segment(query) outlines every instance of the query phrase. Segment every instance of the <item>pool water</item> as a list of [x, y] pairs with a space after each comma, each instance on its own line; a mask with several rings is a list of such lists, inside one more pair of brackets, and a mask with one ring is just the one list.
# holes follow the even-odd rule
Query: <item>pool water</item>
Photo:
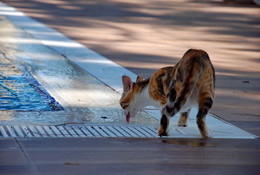
[[[52, 97], [50, 95], [37, 81], [31, 74], [24, 70], [16, 71], [16, 73], [11, 72], [11, 74], [5, 74], [1, 68], [0, 73], [0, 110], [6, 110], [29, 111], [52, 111], [63, 110], [63, 107]], [[10, 67], [9, 63], [1, 63], [0, 68], [6, 67]]]

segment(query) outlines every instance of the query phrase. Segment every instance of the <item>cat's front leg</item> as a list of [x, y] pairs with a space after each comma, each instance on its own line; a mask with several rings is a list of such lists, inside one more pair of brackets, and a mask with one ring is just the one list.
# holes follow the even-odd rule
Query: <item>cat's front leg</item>
[[162, 113], [162, 115], [165, 115], [170, 118], [171, 117], [175, 115], [175, 114], [179, 112], [179, 108], [176, 107], [176, 103], [175, 105], [169, 104], [168, 104], [163, 108]]
[[163, 136], [168, 136], [168, 130], [169, 122], [169, 118], [165, 115], [163, 114], [160, 121], [160, 125], [158, 129], [158, 135], [162, 137]]
[[160, 126], [158, 130], [158, 135], [161, 136], [168, 136], [168, 129], [170, 118], [175, 115], [178, 111], [178, 110], [175, 106], [171, 107], [170, 107], [166, 105], [163, 109], [162, 112], [162, 116], [160, 122]]

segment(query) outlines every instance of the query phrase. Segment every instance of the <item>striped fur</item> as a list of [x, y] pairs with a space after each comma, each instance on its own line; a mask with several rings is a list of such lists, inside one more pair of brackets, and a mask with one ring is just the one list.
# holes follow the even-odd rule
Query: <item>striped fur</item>
[[124, 91], [120, 101], [121, 106], [125, 111], [126, 116], [134, 117], [139, 110], [148, 105], [151, 105], [161, 107], [162, 111], [162, 117], [160, 121], [160, 126], [158, 130], [158, 135], [166, 137], [169, 123], [169, 118], [179, 112], [180, 117], [178, 125], [183, 127], [187, 126], [187, 122], [190, 109], [195, 106], [198, 107], [197, 122], [198, 127], [202, 136], [207, 138], [207, 128], [205, 122], [205, 117], [213, 103], [215, 84], [215, 71], [208, 55], [205, 51], [201, 50], [189, 49], [184, 55], [180, 61], [175, 66], [162, 68], [155, 72], [149, 79], [145, 80], [142, 77], [138, 76], [137, 80], [134, 84], [129, 77], [123, 76], [122, 80], [123, 80]]

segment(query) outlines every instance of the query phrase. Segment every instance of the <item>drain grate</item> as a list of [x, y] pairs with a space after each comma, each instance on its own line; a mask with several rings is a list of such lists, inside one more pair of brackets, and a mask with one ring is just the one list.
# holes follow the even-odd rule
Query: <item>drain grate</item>
[[89, 137], [133, 137], [131, 138], [139, 137], [143, 138], [152, 137], [158, 137], [155, 129], [150, 126], [128, 125], [69, 125], [51, 126], [29, 125], [2, 125], [0, 128], [0, 138], [29, 138], [50, 137], [59, 138], [82, 137], [86, 138]]

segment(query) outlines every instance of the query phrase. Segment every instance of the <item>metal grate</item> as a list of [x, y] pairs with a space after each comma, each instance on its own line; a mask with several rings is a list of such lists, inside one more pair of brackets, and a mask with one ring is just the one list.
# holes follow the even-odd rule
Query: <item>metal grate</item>
[[90, 137], [130, 137], [134, 138], [139, 137], [143, 138], [154, 137], [158, 137], [155, 129], [150, 126], [128, 125], [69, 125], [51, 126], [29, 125], [2, 125], [0, 128], [0, 138], [30, 138], [49, 137], [60, 138], [83, 137], [85, 138]]

